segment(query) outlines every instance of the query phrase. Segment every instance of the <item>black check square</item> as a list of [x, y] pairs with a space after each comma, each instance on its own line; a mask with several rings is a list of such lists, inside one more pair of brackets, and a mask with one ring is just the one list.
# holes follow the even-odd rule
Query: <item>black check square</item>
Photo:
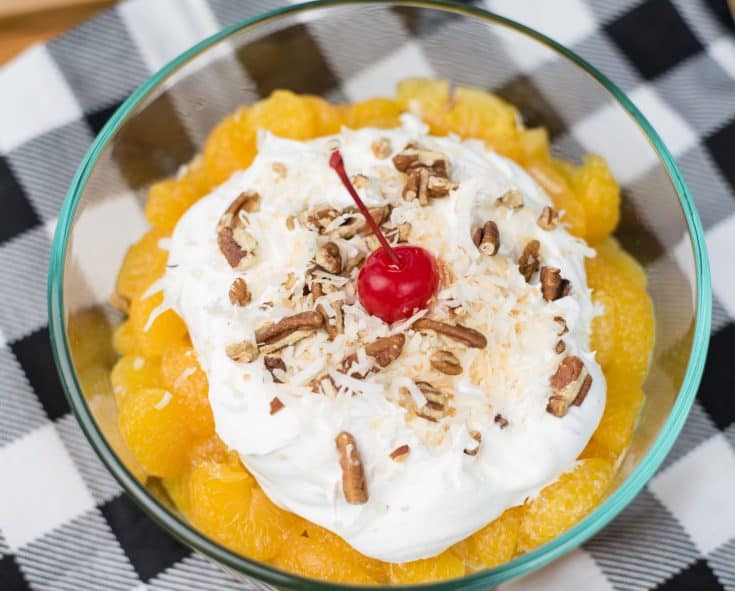
[[85, 120], [95, 135], [99, 134], [99, 133], [110, 118], [121, 104], [121, 102], [117, 102], [105, 107], [97, 110], [91, 111], [85, 114]]
[[48, 328], [44, 327], [11, 344], [11, 349], [22, 368], [49, 418], [54, 420], [64, 415], [70, 411], [65, 395], [58, 377], [52, 354]]
[[0, 195], [5, 215], [0, 216], [0, 243], [7, 240], [38, 224], [41, 221], [25, 196], [21, 187], [10, 168], [6, 159], [0, 155]]
[[609, 24], [605, 28], [608, 34], [645, 78], [650, 79], [660, 75], [688, 57], [702, 51], [703, 47], [691, 31], [669, 0], [649, 0]]
[[140, 578], [147, 581], [190, 554], [190, 550], [168, 534], [156, 524], [144, 513], [133, 502], [127, 495], [122, 494], [102, 506], [101, 510], [109, 525]]
[[735, 376], [731, 370], [733, 355], [733, 343], [735, 343], [735, 323], [731, 322], [712, 336], [710, 343], [707, 360], [700, 388], [698, 394], [698, 400], [708, 413], [717, 427], [722, 430], [726, 429], [729, 425], [735, 422]]
[[504, 99], [520, 109], [526, 127], [537, 127], [542, 126], [547, 129], [549, 136], [552, 140], [567, 130], [567, 126], [541, 90], [529, 76], [518, 76], [497, 89], [491, 89]]
[[0, 588], [9, 591], [33, 591], [20, 569], [13, 555], [6, 555], [0, 559]]
[[[735, 118], [705, 140], [705, 144], [713, 159], [715, 161], [723, 175], [728, 181], [735, 192]], [[732, 100], [735, 101], [735, 95]]]
[[682, 591], [686, 590], [697, 591], [724, 591], [725, 587], [720, 583], [710, 567], [704, 559], [700, 559], [685, 569], [675, 575], [657, 587], [655, 591]]
[[723, 27], [735, 33], [735, 19], [730, 11], [728, 7], [728, 0], [703, 0], [703, 4], [713, 13]]

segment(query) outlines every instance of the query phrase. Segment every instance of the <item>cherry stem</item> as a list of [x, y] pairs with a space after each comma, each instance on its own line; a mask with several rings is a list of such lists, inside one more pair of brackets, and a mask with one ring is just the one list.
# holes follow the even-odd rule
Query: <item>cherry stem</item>
[[371, 228], [373, 232], [396, 266], [402, 267], [402, 262], [395, 251], [388, 242], [380, 228], [357, 193], [345, 170], [343, 158], [339, 150], [335, 149], [331, 154], [329, 162], [330, 167], [334, 169], [338, 175], [362, 214]]

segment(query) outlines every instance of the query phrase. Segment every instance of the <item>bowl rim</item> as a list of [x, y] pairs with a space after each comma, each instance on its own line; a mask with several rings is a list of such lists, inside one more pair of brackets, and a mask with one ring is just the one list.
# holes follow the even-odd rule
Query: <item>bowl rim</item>
[[447, 0], [314, 0], [309, 2], [277, 8], [230, 25], [189, 48], [152, 75], [122, 103], [96, 137], [78, 168], [67, 193], [59, 216], [52, 245], [47, 286], [50, 339], [55, 363], [70, 406], [89, 442], [107, 468], [130, 496], [159, 526], [190, 547], [201, 552], [226, 567], [269, 584], [307, 591], [353, 589], [389, 590], [397, 587], [383, 585], [367, 587], [326, 582], [287, 573], [231, 551], [199, 532], [160, 503], [147, 488], [138, 482], [118, 458], [99, 429], [84, 397], [74, 369], [67, 337], [63, 298], [64, 265], [75, 214], [90, 175], [99, 157], [126, 119], [162, 82], [192, 59], [220, 41], [240, 31], [296, 14], [338, 6], [378, 4], [445, 11], [499, 25], [536, 40], [571, 62], [599, 83], [634, 121], [651, 144], [675, 189], [687, 223], [695, 266], [696, 286], [695, 298], [696, 316], [692, 345], [685, 375], [670, 414], [645, 456], [612, 495], [574, 526], [549, 542], [502, 565], [455, 579], [429, 584], [402, 586], [407, 589], [441, 591], [460, 588], [478, 591], [534, 571], [574, 549], [610, 522], [638, 493], [647, 483], [668, 453], [680, 431], [691, 407], [702, 375], [709, 341], [711, 314], [711, 279], [703, 230], [692, 198], [673, 157], [656, 131], [623, 91], [585, 60], [569, 49], [540, 32], [506, 17], [475, 7]]

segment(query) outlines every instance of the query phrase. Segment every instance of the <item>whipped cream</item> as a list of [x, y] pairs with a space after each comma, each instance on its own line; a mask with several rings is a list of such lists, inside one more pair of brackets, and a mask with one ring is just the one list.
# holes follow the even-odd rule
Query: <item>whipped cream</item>
[[[394, 563], [434, 556], [531, 496], [571, 468], [599, 422], [605, 403], [605, 379], [589, 348], [590, 323], [595, 313], [586, 281], [583, 259], [595, 253], [562, 227], [546, 232], [535, 223], [543, 207], [552, 203], [544, 192], [516, 163], [486, 150], [481, 142], [429, 136], [418, 120], [406, 115], [401, 129], [363, 129], [305, 142], [282, 139], [264, 132], [259, 135], [258, 154], [252, 164], [195, 204], [179, 221], [171, 238], [169, 264], [162, 285], [165, 304], [176, 310], [184, 320], [209, 383], [209, 397], [219, 437], [236, 452], [274, 503], [334, 532], [364, 554]], [[364, 174], [368, 179], [358, 191], [368, 206], [393, 204], [390, 223], [411, 223], [410, 243], [423, 246], [439, 257], [455, 280], [439, 292], [430, 316], [449, 319], [449, 310], [460, 306], [465, 315], [458, 320], [482, 332], [489, 342], [485, 349], [466, 349], [438, 336], [410, 331], [410, 320], [390, 326], [367, 314], [354, 297], [344, 306], [345, 330], [331, 342], [324, 330], [280, 352], [288, 371], [277, 384], [260, 358], [251, 363], [236, 363], [225, 354], [227, 344], [253, 338], [254, 331], [264, 324], [315, 306], [299, 299], [321, 237], [296, 219], [317, 205], [328, 204], [339, 210], [354, 204], [328, 163], [329, 153], [338, 144], [349, 175]], [[394, 154], [410, 141], [447, 155], [457, 189], [425, 206], [401, 200], [403, 181], [389, 159], [376, 158], [370, 146], [378, 138], [389, 138]], [[254, 264], [242, 273], [231, 268], [218, 248], [215, 227], [226, 208], [242, 191], [256, 190], [261, 196], [259, 212], [248, 214], [248, 228], [259, 244]], [[594, 380], [585, 401], [560, 418], [546, 412], [550, 378], [565, 355], [579, 355]], [[362, 346], [375, 338], [404, 331], [406, 342], [401, 356], [386, 368], [361, 380], [336, 372], [340, 359], [357, 351], [358, 364], [367, 362]], [[542, 264], [558, 267], [573, 287], [570, 295], [549, 303], [542, 299], [537, 278], [526, 284], [516, 264], [526, 242], [539, 239]], [[354, 435], [364, 466], [370, 498], [365, 505], [349, 505], [343, 497], [335, 436], [343, 430]], [[406, 399], [420, 405], [422, 395], [415, 383], [423, 380], [452, 393], [453, 414], [435, 423], [409, 414]], [[492, 218], [499, 228], [501, 244], [497, 257], [481, 256], [471, 239], [472, 230]], [[433, 369], [428, 360], [436, 349], [451, 349], [465, 368], [460, 376], [447, 376]], [[231, 305], [228, 289], [237, 276], [245, 278], [253, 299], [245, 308]], [[496, 199], [511, 187], [521, 192], [526, 206], [516, 211], [495, 206]], [[339, 388], [337, 395], [313, 394], [309, 382], [328, 373]], [[563, 356], [554, 352], [559, 326], [553, 317], [562, 315], [568, 327]], [[360, 239], [338, 242], [345, 259], [356, 254]], [[407, 443], [411, 453], [401, 462], [391, 459], [390, 452]], [[477, 431], [483, 438], [475, 456], [463, 452], [478, 445], [469, 433]], [[272, 416], [269, 403], [277, 395], [285, 407]], [[318, 300], [328, 308], [339, 294], [329, 292]], [[507, 427], [494, 420], [498, 413], [508, 421]]]

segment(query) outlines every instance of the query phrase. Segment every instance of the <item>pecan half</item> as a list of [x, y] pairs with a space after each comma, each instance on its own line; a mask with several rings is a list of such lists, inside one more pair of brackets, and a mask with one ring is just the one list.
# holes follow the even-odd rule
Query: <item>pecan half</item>
[[333, 242], [329, 241], [319, 247], [315, 256], [315, 261], [317, 265], [329, 273], [336, 274], [340, 274], [342, 267], [342, 261], [339, 247]]
[[281, 379], [276, 375], [276, 369], [284, 373], [287, 371], [285, 363], [281, 357], [275, 356], [264, 356], [264, 363], [265, 367], [269, 372], [272, 376], [274, 383], [283, 383]]
[[499, 231], [497, 225], [494, 221], [488, 220], [474, 231], [472, 238], [474, 244], [482, 254], [489, 256], [493, 256], [497, 254], [500, 244], [500, 240]]
[[456, 355], [450, 351], [444, 350], [438, 350], [433, 353], [430, 359], [430, 363], [433, 368], [447, 375], [458, 375], [462, 373], [462, 367], [460, 362]]
[[554, 391], [547, 402], [547, 412], [559, 417], [565, 416], [570, 405], [581, 406], [592, 384], [592, 378], [581, 359], [576, 356], [568, 356], [562, 360], [556, 371], [550, 378], [550, 384]]
[[405, 461], [410, 453], [410, 447], [408, 444], [404, 444], [394, 449], [390, 454], [390, 458], [396, 461], [400, 462]]
[[323, 318], [317, 311], [308, 311], [285, 317], [279, 321], [265, 326], [255, 331], [256, 342], [261, 353], [270, 353], [295, 343], [311, 335], [323, 325]]
[[382, 137], [375, 140], [371, 143], [371, 149], [375, 157], [379, 159], [385, 159], [389, 157], [392, 151], [392, 145], [390, 139], [386, 137]]
[[537, 220], [538, 226], [545, 230], [549, 231], [555, 229], [558, 223], [558, 214], [553, 208], [549, 206], [545, 206], [542, 210]]
[[387, 337], [379, 338], [372, 342], [365, 345], [365, 351], [367, 355], [373, 357], [381, 368], [386, 367], [401, 355], [405, 342], [405, 335], [401, 334], [397, 334]]
[[231, 303], [236, 306], [244, 306], [251, 302], [252, 296], [244, 279], [242, 278], [238, 278], [234, 280], [229, 289], [228, 295]]
[[345, 500], [350, 504], [365, 504], [368, 500], [368, 494], [366, 478], [362, 462], [356, 442], [353, 436], [346, 431], [342, 431], [337, 436], [335, 440], [336, 445], [339, 456], [339, 462], [342, 472], [342, 487]]
[[426, 399], [426, 404], [416, 411], [418, 416], [430, 421], [436, 422], [443, 418], [446, 414], [448, 399], [447, 394], [438, 389], [428, 382], [420, 381], [415, 383]]
[[419, 331], [431, 331], [440, 334], [464, 344], [469, 347], [476, 348], [483, 348], [487, 346], [487, 340], [485, 336], [477, 330], [458, 324], [451, 324], [427, 318], [420, 318], [411, 325], [413, 329]]
[[518, 261], [519, 271], [523, 276], [528, 283], [535, 272], [539, 269], [540, 261], [539, 253], [540, 245], [539, 240], [531, 240], [526, 245]]
[[470, 436], [477, 442], [477, 445], [471, 448], [465, 448], [464, 451], [465, 454], [471, 456], [476, 456], [479, 450], [482, 440], [482, 436], [480, 432], [474, 430], [469, 432]]
[[274, 415], [285, 407], [284, 403], [276, 396], [270, 402], [270, 415]]
[[225, 351], [230, 358], [236, 362], [249, 363], [255, 360], [258, 355], [258, 349], [251, 341], [240, 341], [242, 342], [232, 343], [226, 346]]
[[244, 270], [252, 261], [258, 243], [245, 227], [245, 214], [257, 211], [260, 198], [259, 193], [248, 191], [240, 194], [230, 205], [220, 219], [217, 226], [217, 240], [218, 246], [230, 266], [239, 270]]
[[323, 324], [330, 340], [334, 340], [336, 336], [343, 333], [344, 329], [343, 302], [339, 300], [329, 303], [334, 312], [334, 316], [329, 315], [325, 306], [319, 304], [316, 309], [323, 318]]
[[541, 268], [540, 277], [542, 295], [545, 301], [553, 301], [565, 296], [570, 292], [571, 284], [568, 280], [562, 277], [558, 268], [545, 266]]
[[508, 190], [496, 200], [496, 205], [503, 206], [512, 209], [519, 209], [523, 207], [524, 203], [521, 193], [515, 188], [508, 189]]
[[502, 414], [498, 413], [497, 413], [494, 418], [494, 423], [499, 425], [500, 428], [503, 429], [507, 427], [509, 423], [508, 419], [505, 418]]

